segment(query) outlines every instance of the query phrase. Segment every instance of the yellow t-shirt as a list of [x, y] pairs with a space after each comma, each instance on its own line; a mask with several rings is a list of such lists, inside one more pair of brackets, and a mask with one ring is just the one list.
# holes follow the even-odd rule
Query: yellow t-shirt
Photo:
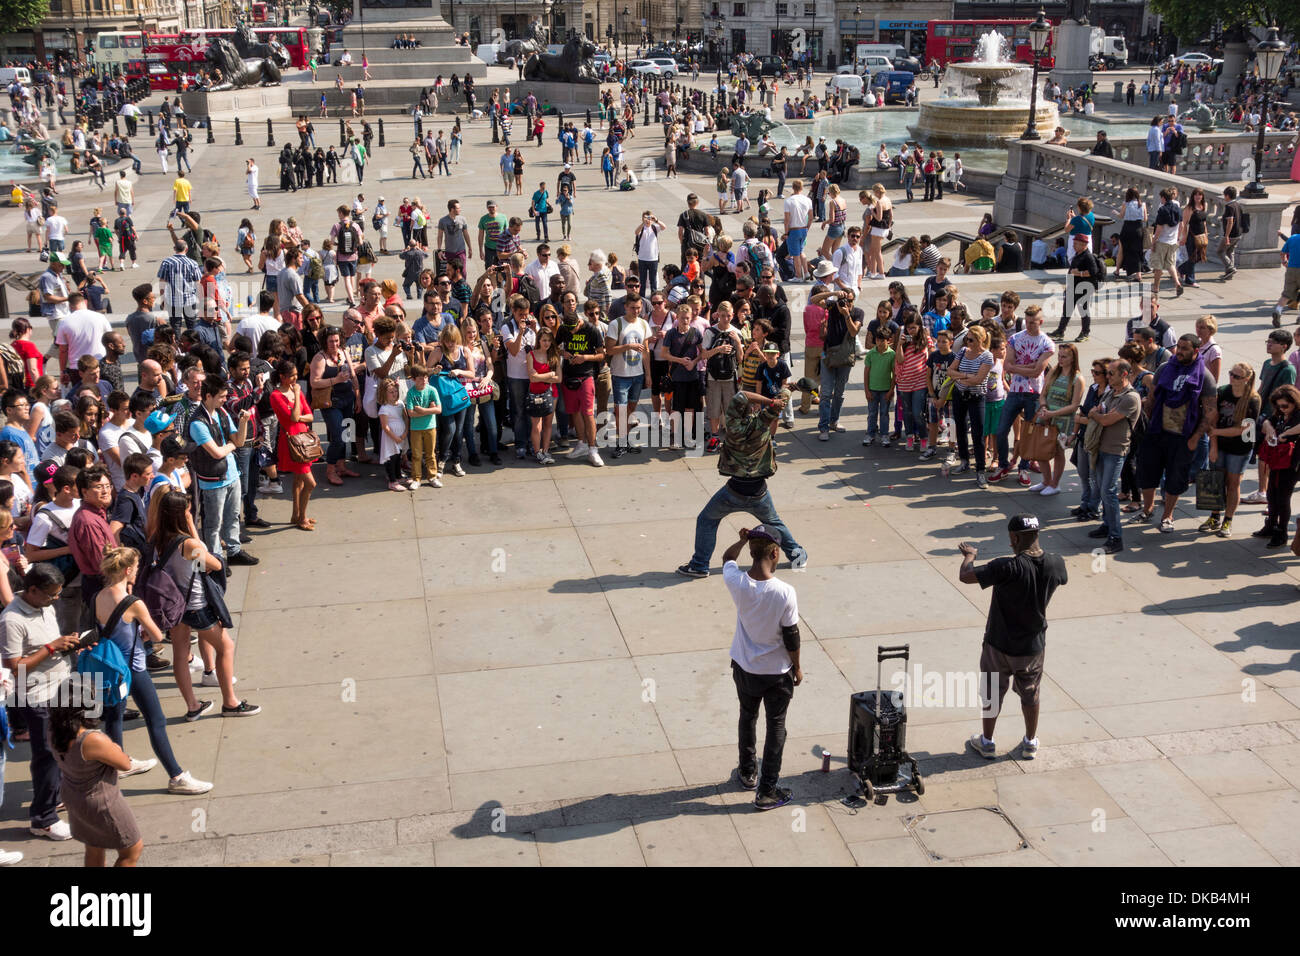
[[14, 206], [21, 206], [24, 201], [24, 194], [21, 188], [16, 185], [11, 192], [11, 201]]
[[192, 184], [186, 179], [182, 177], [175, 180], [173, 187], [176, 202], [189, 202], [192, 188]]

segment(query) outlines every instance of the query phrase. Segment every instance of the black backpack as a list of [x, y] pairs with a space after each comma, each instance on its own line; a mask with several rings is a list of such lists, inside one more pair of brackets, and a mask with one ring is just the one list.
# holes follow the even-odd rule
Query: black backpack
[[1237, 237], [1244, 236], [1250, 232], [1251, 223], [1250, 216], [1241, 205], [1238, 201], [1235, 200], [1228, 204], [1227, 208], [1233, 212], [1237, 227]]
[[1185, 130], [1178, 128], [1175, 132], [1172, 142], [1173, 152], [1180, 154], [1186, 150], [1188, 143], [1187, 136]]
[[1096, 286], [1100, 286], [1107, 278], [1107, 269], [1103, 256], [1092, 252], [1091, 257], [1093, 266], [1090, 272], [1092, 281]]
[[352, 256], [356, 251], [356, 233], [349, 221], [343, 225], [339, 232], [338, 240], [338, 254], [345, 256]]
[[724, 332], [715, 328], [711, 329], [712, 337], [708, 349], [716, 348], [725, 335], [728, 342], [733, 345], [733, 352], [729, 354], [721, 353], [714, 354], [707, 359], [706, 367], [710, 378], [720, 381], [733, 381], [736, 376], [736, 359], [737, 355], [735, 338], [735, 334], [729, 331]]

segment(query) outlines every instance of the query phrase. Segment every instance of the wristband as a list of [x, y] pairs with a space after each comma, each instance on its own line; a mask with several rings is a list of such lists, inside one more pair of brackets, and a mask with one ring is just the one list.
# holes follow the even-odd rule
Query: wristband
[[48, 643], [42, 646], [49, 656], [54, 656], [56, 652], [51, 649], [51, 645]]

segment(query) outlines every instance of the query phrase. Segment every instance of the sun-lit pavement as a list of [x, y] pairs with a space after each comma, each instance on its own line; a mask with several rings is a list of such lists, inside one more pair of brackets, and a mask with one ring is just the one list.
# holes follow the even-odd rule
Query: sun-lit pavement
[[[1148, 526], [1126, 530], [1124, 553], [1106, 559], [1067, 512], [1079, 501], [1072, 467], [1057, 499], [1027, 494], [1014, 484], [983, 491], [897, 449], [862, 449], [865, 397], [856, 387], [846, 402], [847, 433], [820, 444], [811, 417], [778, 435], [780, 469], [770, 485], [781, 514], [812, 558], [805, 572], [779, 571], [799, 589], [806, 678], [790, 707], [783, 779], [796, 798], [788, 808], [759, 815], [734, 782], [736, 704], [727, 661], [735, 614], [719, 577], [688, 582], [672, 572], [690, 553], [694, 515], [721, 482], [714, 460], [664, 452], [622, 458], [597, 471], [584, 463], [508, 463], [408, 495], [388, 493], [378, 468], [338, 489], [321, 482], [311, 508], [319, 527], [312, 536], [289, 527], [287, 498], [264, 503], [274, 529], [253, 535], [260, 566], [236, 569], [230, 595], [237, 622], [239, 692], [264, 708], [252, 720], [185, 723], [170, 678], [162, 680], [173, 746], [185, 768], [217, 787], [198, 800], [166, 796], [160, 770], [122, 782], [146, 838], [146, 864], [918, 864], [1300, 864], [1300, 560], [1251, 538], [1261, 507], [1243, 505], [1232, 541], [1196, 534], [1201, 517], [1185, 497], [1172, 536]], [[1039, 758], [1029, 763], [1013, 747], [1023, 728], [1013, 698], [998, 729], [999, 758], [989, 763], [962, 751], [978, 714], [960, 681], [976, 668], [988, 595], [957, 582], [957, 542], [975, 541], [984, 560], [1007, 552], [1005, 520], [1021, 510], [1042, 516], [1045, 548], [1064, 555], [1071, 578], [1052, 603]], [[388, 146], [379, 150], [364, 183], [281, 195], [264, 133], [236, 149], [229, 127], [195, 151], [195, 206], [221, 239], [235, 280], [234, 229], [248, 210], [241, 170], [250, 155], [262, 166], [264, 210], [253, 218], [261, 235], [270, 217], [294, 215], [317, 247], [341, 201], [420, 195], [432, 211], [459, 197], [472, 225], [501, 186], [485, 124], [471, 125], [453, 177], [410, 182], [407, 125], [386, 122]], [[925, 796], [863, 807], [842, 802], [855, 788], [844, 763], [849, 693], [875, 686], [874, 647], [909, 642], [917, 688], [910, 702], [908, 744], [928, 784]], [[604, 193], [597, 168], [581, 169], [573, 235], [578, 262], [596, 245], [629, 257], [632, 227], [644, 207], [673, 224], [691, 188], [713, 203], [712, 177], [647, 180], [633, 195]], [[1162, 311], [1180, 333], [1205, 311], [1217, 315], [1226, 360], [1259, 362], [1281, 273], [1259, 269], [1225, 284], [1212, 276]], [[137, 215], [147, 262], [108, 278], [119, 322], [135, 282], [153, 278], [165, 246], [171, 177], [161, 177], [151, 150], [141, 149], [147, 172], [137, 185]], [[79, 862], [80, 848], [26, 837], [27, 747], [10, 752], [0, 845], [22, 849], [33, 864]], [[899, 207], [902, 234], [972, 228], [989, 204], [965, 197]], [[558, 151], [550, 137], [545, 147], [527, 146], [526, 195], [503, 201], [503, 212], [522, 216], [538, 180], [555, 181]], [[1012, 286], [1029, 302], [1045, 288], [1040, 277], [956, 277], [967, 302]], [[0, 264], [31, 272], [18, 213], [5, 215]], [[1097, 321], [1082, 360], [1115, 354], [1127, 314]], [[65, 195], [73, 236], [84, 235], [91, 206], [112, 202], [92, 187]], [[650, 131], [637, 129], [632, 156], [662, 152]], [[132, 754], [149, 755], [139, 723], [126, 736]], [[337, 144], [337, 123], [317, 124], [317, 141]], [[715, 562], [742, 516], [724, 523]], [[392, 258], [381, 260], [376, 277], [400, 274]], [[885, 292], [879, 281], [862, 296], [868, 307]], [[831, 751], [831, 773], [822, 774], [821, 747]]]

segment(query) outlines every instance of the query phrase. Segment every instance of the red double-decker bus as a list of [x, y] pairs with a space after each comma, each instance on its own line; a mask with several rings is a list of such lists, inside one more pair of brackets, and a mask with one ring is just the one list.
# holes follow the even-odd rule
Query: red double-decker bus
[[[148, 75], [151, 89], [169, 91], [180, 89], [181, 77], [194, 77], [204, 68], [207, 48], [210, 41], [218, 36], [233, 41], [235, 31], [230, 29], [199, 29], [176, 34], [147, 34], [144, 45], [144, 62], [130, 62], [126, 71], [129, 80], [136, 75]], [[305, 69], [310, 57], [306, 29], [301, 27], [255, 27], [252, 31], [259, 41], [268, 42], [273, 39], [283, 45], [290, 58], [290, 68]]]
[[[1028, 29], [1033, 20], [928, 20], [926, 47], [926, 63], [937, 61], [942, 68], [951, 62], [967, 62], [979, 58], [978, 45], [981, 37], [991, 32], [999, 33], [1006, 41], [1006, 54], [1012, 61], [1030, 64], [1034, 60]], [[1050, 34], [1039, 63], [1042, 69], [1053, 69], [1052, 38]]]

